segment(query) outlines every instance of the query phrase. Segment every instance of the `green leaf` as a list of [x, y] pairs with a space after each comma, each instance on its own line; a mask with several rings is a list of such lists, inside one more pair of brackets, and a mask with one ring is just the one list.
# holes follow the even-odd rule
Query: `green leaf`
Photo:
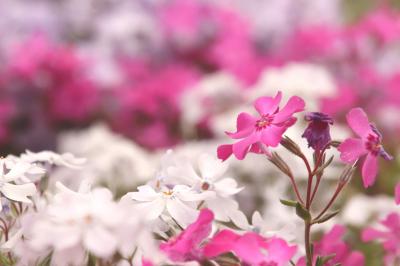
[[312, 221], [311, 220], [311, 216], [310, 212], [306, 209], [305, 209], [303, 205], [301, 205], [298, 201], [296, 204], [296, 213], [299, 217], [308, 222]]
[[291, 207], [296, 207], [298, 202], [296, 201], [281, 199], [280, 200], [280, 201], [283, 205]]
[[312, 223], [318, 223], [320, 224], [325, 222], [336, 216], [340, 211], [341, 210], [337, 210], [332, 212], [331, 212], [327, 214], [326, 214], [317, 220]]
[[96, 266], [96, 257], [94, 255], [90, 254], [89, 253], [88, 258], [87, 266]]

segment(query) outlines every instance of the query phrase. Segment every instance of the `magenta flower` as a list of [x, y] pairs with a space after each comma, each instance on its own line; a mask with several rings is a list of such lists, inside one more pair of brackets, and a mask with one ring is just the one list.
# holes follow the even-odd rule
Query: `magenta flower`
[[234, 144], [222, 145], [218, 147], [218, 158], [225, 160], [233, 153], [237, 159], [241, 160], [244, 159], [248, 152], [261, 153], [265, 147], [261, 145], [276, 147], [280, 143], [283, 134], [287, 129], [295, 123], [297, 119], [293, 115], [293, 114], [304, 110], [305, 104], [301, 98], [296, 96], [291, 97], [286, 105], [281, 109], [278, 108], [283, 94], [279, 91], [275, 97], [260, 97], [255, 101], [254, 106], [260, 116], [254, 116], [244, 112], [239, 114], [237, 121], [237, 132], [231, 133], [225, 133], [233, 139], [241, 139]]
[[287, 265], [296, 252], [297, 248], [296, 246], [290, 246], [283, 240], [279, 238], [274, 238], [266, 239], [253, 232], [250, 232], [243, 235], [240, 235], [228, 230], [222, 230], [210, 240], [210, 242], [204, 247], [204, 256], [208, 258], [213, 258], [228, 252], [233, 252], [243, 264], [253, 266], [269, 265], [280, 266]]
[[[334, 254], [336, 255], [324, 265], [329, 266], [335, 265], [339, 263], [344, 266], [361, 266], [365, 264], [365, 259], [361, 252], [356, 251], [352, 251], [346, 243], [342, 239], [345, 233], [345, 227], [340, 225], [335, 225], [328, 233], [324, 235], [322, 239], [314, 245], [314, 264], [318, 256], [326, 256]], [[303, 257], [298, 261], [297, 266], [305, 266], [306, 262], [305, 257]]]
[[394, 265], [394, 263], [400, 259], [400, 215], [396, 213], [390, 213], [381, 223], [386, 229], [378, 230], [373, 228], [369, 228], [365, 229], [362, 233], [362, 240], [366, 242], [373, 240], [379, 240], [383, 241], [383, 247], [385, 251], [385, 265], [389, 266], [390, 265]]
[[171, 239], [167, 243], [163, 243], [160, 245], [160, 249], [167, 254], [170, 259], [175, 262], [183, 262], [202, 259], [202, 250], [201, 245], [203, 241], [211, 232], [212, 226], [212, 222], [214, 218], [213, 214], [210, 210], [206, 209], [202, 209], [196, 221], [190, 225], [182, 232], [175, 238]]
[[306, 113], [305, 120], [310, 123], [301, 137], [306, 138], [309, 147], [311, 147], [316, 151], [321, 151], [331, 140], [330, 131], [330, 127], [333, 123], [333, 119], [329, 116], [323, 113], [317, 112]]
[[382, 156], [386, 160], [390, 160], [393, 158], [384, 149], [381, 142], [382, 140], [382, 136], [374, 126], [369, 122], [366, 113], [360, 108], [354, 108], [346, 116], [348, 124], [352, 129], [360, 138], [348, 138], [337, 148], [341, 152], [340, 156], [341, 160], [351, 164], [357, 161], [362, 156], [367, 155], [362, 167], [362, 175], [364, 187], [368, 187], [374, 184], [378, 169], [378, 156]]

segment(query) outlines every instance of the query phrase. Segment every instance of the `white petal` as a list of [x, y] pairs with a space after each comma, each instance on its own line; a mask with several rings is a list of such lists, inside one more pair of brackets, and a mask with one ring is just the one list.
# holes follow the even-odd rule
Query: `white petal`
[[127, 193], [127, 197], [128, 195], [131, 199], [139, 201], [152, 201], [159, 197], [159, 195], [152, 187], [148, 185], [143, 185], [145, 186], [139, 186], [137, 192], [131, 192]]
[[182, 191], [178, 193], [177, 194], [176, 196], [183, 201], [189, 201], [187, 202], [195, 201], [199, 201], [206, 200], [212, 198], [214, 198], [216, 195], [217, 194], [213, 191], [208, 191], [197, 193], [199, 192], [191, 191]]
[[228, 165], [226, 162], [222, 162], [209, 154], [202, 154], [199, 159], [199, 169], [203, 178], [213, 181], [217, 180], [227, 171]]
[[159, 198], [155, 200], [150, 202], [140, 203], [137, 204], [133, 207], [137, 210], [137, 214], [140, 216], [142, 215], [148, 220], [154, 220], [161, 216], [161, 215], [165, 209], [166, 202], [163, 198]]
[[234, 179], [230, 178], [225, 178], [221, 180], [215, 183], [214, 182], [215, 191], [220, 195], [226, 197], [239, 193], [242, 189], [243, 191], [243, 187], [237, 187], [237, 183]]
[[97, 226], [90, 227], [84, 236], [84, 246], [92, 253], [97, 256], [102, 258], [106, 258], [114, 254], [116, 250], [117, 246], [117, 241], [114, 235], [105, 229], [97, 225]]
[[14, 234], [9, 240], [2, 245], [1, 244], [1, 249], [7, 251], [8, 251], [14, 248], [17, 243], [21, 238], [23, 234], [23, 230], [21, 229]]
[[264, 223], [264, 221], [261, 215], [258, 211], [255, 211], [252, 216], [252, 225], [256, 227], [262, 227]]
[[178, 199], [171, 199], [167, 201], [167, 205], [166, 206], [168, 211], [172, 218], [173, 218], [178, 222], [180, 226], [184, 227], [184, 228], [191, 223], [194, 222], [197, 217], [198, 213], [198, 211], [189, 207], [183, 203]]
[[1, 191], [4, 195], [6, 197], [9, 199], [20, 202], [31, 203], [31, 200], [26, 197], [30, 196], [33, 196], [36, 192], [36, 188], [34, 184], [32, 183], [25, 184], [21, 185], [16, 185], [8, 183], [5, 183], [1, 189]]

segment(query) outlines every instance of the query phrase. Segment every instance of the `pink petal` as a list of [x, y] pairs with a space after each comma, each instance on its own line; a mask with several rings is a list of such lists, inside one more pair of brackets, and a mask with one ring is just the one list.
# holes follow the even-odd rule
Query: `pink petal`
[[362, 233], [361, 237], [362, 241], [366, 242], [369, 241], [374, 240], [385, 237], [386, 235], [385, 233], [372, 228], [366, 228]]
[[395, 188], [395, 201], [398, 206], [400, 203], [400, 182], [398, 183], [397, 184]]
[[252, 134], [240, 141], [234, 144], [233, 145], [232, 147], [233, 153], [236, 157], [239, 160], [243, 160], [248, 152], [252, 144], [253, 144], [259, 141], [259, 137], [260, 138], [258, 133], [254, 133]]
[[287, 103], [275, 116], [273, 123], [276, 124], [283, 123], [293, 116], [294, 113], [303, 111], [305, 107], [305, 103], [303, 99], [299, 97], [295, 96], [292, 96]]
[[366, 114], [361, 108], [354, 108], [347, 114], [346, 118], [349, 125], [355, 133], [359, 136], [363, 138], [367, 136], [372, 130]]
[[257, 265], [261, 263], [265, 258], [264, 254], [261, 251], [259, 244], [259, 236], [255, 233], [246, 233], [237, 240], [234, 246], [234, 251], [236, 256], [242, 260], [242, 261], [252, 265]]
[[348, 163], [353, 163], [361, 156], [367, 153], [364, 143], [361, 139], [351, 138], [349, 138], [342, 142], [338, 148], [340, 152], [340, 157], [343, 162]]
[[283, 133], [285, 132], [287, 128], [285, 127], [281, 127], [273, 125], [269, 126], [262, 130], [261, 139], [262, 143], [263, 143], [268, 146], [275, 147], [279, 144], [282, 138]]
[[268, 259], [277, 263], [278, 266], [288, 265], [288, 264], [290, 260], [295, 254], [297, 250], [297, 246], [289, 246], [285, 240], [278, 238], [273, 238], [273, 239], [267, 241], [268, 248], [267, 246], [268, 254]]
[[377, 157], [370, 153], [369, 153], [366, 158], [363, 165], [362, 170], [362, 175], [364, 187], [366, 188], [374, 184], [376, 177], [378, 169], [378, 161]]
[[243, 138], [249, 135], [255, 128], [255, 124], [257, 119], [251, 115], [247, 113], [243, 112], [244, 113], [240, 113], [237, 119], [237, 132], [233, 133], [227, 132], [225, 133], [232, 138], [237, 139]]
[[224, 253], [231, 251], [234, 243], [240, 236], [233, 232], [225, 229], [216, 234], [205, 247], [203, 251], [203, 255], [208, 258], [212, 258]]
[[364, 256], [361, 252], [357, 251], [353, 251], [355, 252], [351, 252], [351, 253], [346, 259], [343, 264], [343, 265], [350, 266], [354, 266], [365, 265], [365, 260]]
[[260, 115], [271, 114], [273, 114], [277, 109], [282, 98], [282, 93], [280, 90], [274, 98], [270, 97], [261, 97], [256, 100], [254, 104], [255, 109], [257, 110]]
[[220, 145], [217, 149], [217, 157], [222, 160], [224, 161], [230, 157], [233, 152], [232, 147], [234, 145], [230, 144], [226, 144], [228, 145]]

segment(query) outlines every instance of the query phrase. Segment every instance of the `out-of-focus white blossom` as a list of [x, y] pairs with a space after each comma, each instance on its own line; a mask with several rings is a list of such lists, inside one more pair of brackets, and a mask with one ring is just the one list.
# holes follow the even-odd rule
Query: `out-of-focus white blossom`
[[297, 95], [302, 97], [307, 104], [306, 108], [310, 111], [314, 111], [318, 110], [318, 102], [321, 97], [335, 96], [336, 90], [336, 86], [333, 78], [330, 74], [324, 67], [307, 63], [290, 63], [280, 68], [270, 68], [264, 71], [257, 83], [250, 94], [250, 99], [253, 100], [262, 96], [274, 94], [276, 90], [281, 90], [287, 95]]
[[87, 158], [87, 162], [84, 168], [79, 171], [79, 177], [76, 177], [77, 173], [61, 169], [54, 174], [53, 178], [61, 181], [71, 187], [77, 187], [77, 183], [81, 182], [81, 178], [85, 178], [94, 184], [105, 184], [113, 191], [120, 189], [126, 190], [133, 187], [138, 184], [148, 181], [155, 172], [157, 165], [157, 159], [146, 151], [129, 140], [110, 131], [108, 127], [98, 124], [86, 130], [66, 133], [61, 135], [59, 139], [59, 149], [62, 151], [68, 151], [79, 156]]

